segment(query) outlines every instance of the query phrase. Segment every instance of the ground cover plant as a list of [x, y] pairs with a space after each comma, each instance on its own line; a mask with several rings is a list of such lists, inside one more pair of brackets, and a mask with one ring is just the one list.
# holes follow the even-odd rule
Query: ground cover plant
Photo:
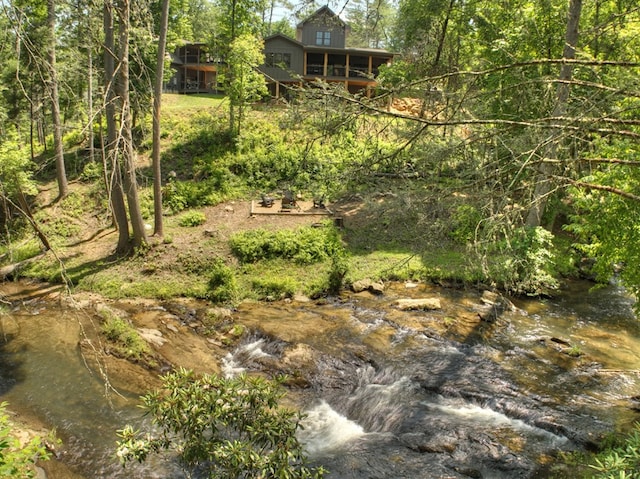
[[303, 449], [295, 434], [300, 426], [301, 415], [280, 405], [284, 392], [281, 386], [285, 378], [270, 380], [259, 377], [243, 375], [227, 378], [207, 374], [199, 376], [188, 370], [181, 369], [163, 376], [163, 389], [143, 396], [142, 402], [157, 428], [144, 434], [128, 426], [119, 432], [118, 455], [123, 464], [133, 461], [143, 462], [153, 453], [168, 450], [176, 452], [184, 469], [201, 477], [215, 478], [222, 477], [256, 477], [319, 478], [324, 476], [324, 469], [307, 467]]

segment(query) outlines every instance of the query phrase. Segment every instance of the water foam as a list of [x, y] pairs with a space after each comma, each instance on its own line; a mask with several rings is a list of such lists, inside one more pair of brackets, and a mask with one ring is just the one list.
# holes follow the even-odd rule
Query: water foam
[[246, 364], [252, 360], [271, 356], [262, 349], [265, 342], [264, 338], [240, 346], [235, 350], [227, 354], [222, 360], [222, 370], [226, 378], [233, 377], [245, 371], [246, 371]]
[[491, 428], [500, 428], [507, 427], [521, 433], [537, 437], [549, 442], [554, 447], [558, 447], [569, 441], [566, 437], [557, 435], [541, 428], [527, 424], [523, 420], [511, 418], [504, 414], [496, 411], [490, 408], [472, 404], [458, 405], [452, 405], [427, 402], [421, 402], [427, 407], [438, 411], [449, 416], [453, 416], [462, 420], [467, 424], [472, 423]]
[[303, 429], [298, 431], [298, 438], [303, 445], [308, 455], [312, 457], [317, 457], [339, 449], [348, 443], [356, 439], [366, 435], [364, 429], [355, 422], [350, 420], [336, 411], [325, 401], [322, 401], [313, 408], [305, 412], [306, 416], [302, 422]]

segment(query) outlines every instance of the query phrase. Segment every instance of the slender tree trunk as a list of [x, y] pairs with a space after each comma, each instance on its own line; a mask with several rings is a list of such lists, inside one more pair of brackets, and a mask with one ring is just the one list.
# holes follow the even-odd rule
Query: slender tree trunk
[[51, 250], [51, 246], [48, 239], [35, 220], [32, 213], [30, 206], [26, 197], [23, 192], [19, 184], [17, 190], [17, 196], [19, 205], [23, 215], [25, 216], [31, 225], [42, 244], [45, 251]]
[[68, 196], [68, 184], [66, 174], [64, 159], [64, 153], [62, 139], [62, 129], [59, 100], [56, 60], [56, 40], [55, 25], [56, 21], [55, 10], [55, 0], [47, 0], [48, 12], [48, 26], [50, 37], [50, 43], [48, 52], [49, 72], [49, 92], [52, 108], [53, 134], [56, 169], [56, 175], [58, 187], [58, 199]]
[[93, 54], [92, 47], [89, 43], [87, 47], [87, 61], [88, 65], [87, 80], [87, 98], [88, 120], [88, 130], [89, 152], [89, 162], [95, 162], [95, 149], [94, 145], [95, 139], [94, 130], [93, 91]]
[[[119, 234], [118, 243], [116, 249], [116, 254], [126, 254], [129, 250], [129, 228], [122, 184], [122, 176], [120, 164], [116, 119], [115, 70], [114, 59], [115, 49], [113, 4], [108, 0], [104, 2], [104, 32], [105, 36], [104, 61], [105, 89], [105, 112], [107, 127], [107, 136], [105, 170], [108, 177], [110, 200], [113, 215]], [[108, 163], [112, 164], [110, 173], [106, 168]]]
[[121, 135], [123, 159], [123, 182], [133, 234], [133, 248], [137, 249], [147, 243], [146, 235], [142, 218], [137, 189], [135, 154], [133, 146], [131, 110], [129, 88], [129, 39], [130, 17], [130, 5], [129, 0], [120, 0], [118, 5], [119, 27], [119, 59], [120, 63], [117, 86], [121, 102]]
[[161, 122], [161, 116], [162, 90], [164, 71], [164, 66], [169, 9], [169, 0], [163, 0], [157, 57], [157, 63], [154, 90], [153, 119], [153, 139], [152, 160], [154, 176], [154, 235], [162, 237], [163, 233], [162, 198], [162, 184], [160, 154]]
[[446, 38], [448, 27], [449, 22], [455, 1], [456, 0], [450, 0], [445, 19], [444, 20], [435, 56], [432, 67], [433, 72], [436, 72], [444, 49], [444, 45]]
[[[552, 188], [550, 176], [554, 168], [550, 162], [543, 161], [539, 167], [538, 176], [532, 199], [532, 204], [526, 220], [526, 226], [533, 227], [541, 225], [548, 197]], [[582, 0], [570, 0], [563, 55], [563, 59], [574, 59], [579, 36], [579, 24], [582, 6]], [[569, 84], [572, 77], [573, 67], [571, 63], [565, 63], [561, 66], [556, 96], [556, 101], [552, 115], [554, 117], [560, 117], [566, 114], [570, 90]], [[550, 159], [555, 159], [557, 152], [561, 131], [557, 129], [551, 132], [555, 138], [551, 138], [547, 143], [543, 160]]]

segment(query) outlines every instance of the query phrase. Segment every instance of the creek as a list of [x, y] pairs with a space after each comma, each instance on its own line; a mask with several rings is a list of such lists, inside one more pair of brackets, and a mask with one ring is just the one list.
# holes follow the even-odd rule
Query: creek
[[[558, 451], [590, 449], [609, 430], [624, 429], [639, 419], [635, 401], [640, 393], [640, 328], [632, 309], [634, 300], [615, 284], [592, 292], [590, 283], [578, 282], [568, 284], [557, 297], [540, 300], [516, 300], [492, 322], [478, 320], [484, 309], [478, 292], [439, 288], [425, 285], [390, 284], [383, 295], [351, 294], [325, 302], [242, 303], [232, 317], [250, 331], [237, 347], [218, 359], [221, 372], [231, 375], [244, 370], [269, 374], [284, 372], [292, 376], [288, 398], [308, 414], [300, 437], [314, 463], [326, 466], [329, 478], [520, 478], [543, 477]], [[108, 393], [102, 373], [87, 361], [79, 346], [83, 333], [77, 310], [59, 307], [48, 301], [35, 299], [14, 304], [10, 312], [3, 314], [0, 349], [0, 400], [8, 401], [12, 410], [37, 419], [50, 428], [54, 428], [65, 444], [58, 459], [66, 472], [48, 473], [50, 479], [85, 478], [183, 478], [172, 458], [158, 458], [150, 463], [122, 469], [114, 457], [116, 431], [128, 423], [144, 426], [137, 396], [145, 391]], [[438, 298], [442, 308], [426, 311], [402, 311], [393, 305], [398, 298]], [[169, 303], [160, 308], [143, 308], [136, 314], [165, 325], [171, 316]]]

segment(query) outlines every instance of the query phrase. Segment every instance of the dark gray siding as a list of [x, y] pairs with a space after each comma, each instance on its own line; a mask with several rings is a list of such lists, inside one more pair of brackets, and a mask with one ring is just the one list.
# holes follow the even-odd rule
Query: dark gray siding
[[[319, 46], [333, 48], [344, 48], [346, 39], [345, 26], [337, 18], [326, 15], [319, 15], [305, 23], [302, 28], [302, 33], [300, 41], [305, 45]], [[330, 32], [330, 45], [323, 44], [317, 45], [318, 32]]]
[[[261, 67], [261, 70], [274, 79], [283, 81], [292, 79], [291, 72], [302, 75], [303, 69], [303, 51], [302, 46], [287, 40], [281, 37], [275, 37], [265, 41], [265, 45], [264, 49], [266, 64]], [[290, 66], [289, 70], [273, 66], [268, 66], [268, 62], [269, 54], [286, 54], [290, 55]]]

